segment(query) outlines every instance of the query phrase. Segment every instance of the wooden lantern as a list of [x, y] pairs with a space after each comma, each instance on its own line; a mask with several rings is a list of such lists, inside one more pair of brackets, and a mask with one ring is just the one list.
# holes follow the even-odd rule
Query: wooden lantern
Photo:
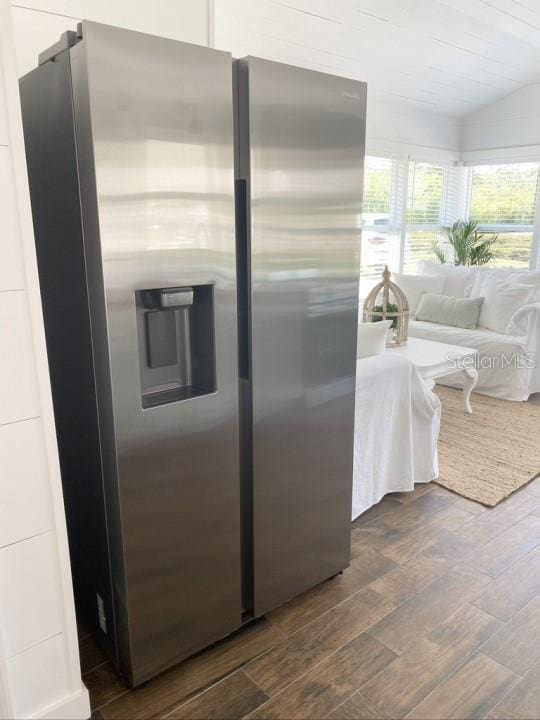
[[386, 265], [382, 275], [383, 280], [371, 290], [364, 303], [363, 310], [363, 322], [375, 322], [385, 320], [392, 320], [391, 328], [393, 331], [387, 344], [388, 347], [406, 345], [408, 334], [409, 312], [408, 300], [402, 290], [390, 280], [391, 274]]

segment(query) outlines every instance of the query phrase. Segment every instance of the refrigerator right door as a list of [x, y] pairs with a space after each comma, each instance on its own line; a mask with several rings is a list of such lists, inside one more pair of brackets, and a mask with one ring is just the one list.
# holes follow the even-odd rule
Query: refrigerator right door
[[246, 180], [248, 293], [247, 312], [251, 353], [247, 374], [252, 398], [252, 470], [253, 564], [252, 595], [254, 616], [258, 616], [344, 569], [349, 565], [353, 454], [357, 324], [366, 104], [366, 87], [364, 83], [250, 57], [240, 62], [238, 76], [240, 143], [240, 173]]

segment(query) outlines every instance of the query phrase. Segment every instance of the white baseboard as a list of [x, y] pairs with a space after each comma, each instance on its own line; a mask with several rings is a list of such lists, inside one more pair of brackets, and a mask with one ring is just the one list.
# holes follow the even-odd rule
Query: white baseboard
[[32, 720], [87, 720], [91, 715], [91, 711], [88, 691], [82, 683], [80, 691], [73, 695], [67, 697], [45, 708], [32, 716]]

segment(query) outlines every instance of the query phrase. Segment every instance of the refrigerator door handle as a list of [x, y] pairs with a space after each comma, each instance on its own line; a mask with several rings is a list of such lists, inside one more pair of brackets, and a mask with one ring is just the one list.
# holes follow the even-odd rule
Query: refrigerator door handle
[[250, 349], [250, 299], [251, 271], [249, 261], [249, 233], [247, 179], [236, 179], [235, 184], [235, 209], [237, 252], [237, 295], [238, 317], [238, 370], [240, 379], [249, 381], [251, 376]]

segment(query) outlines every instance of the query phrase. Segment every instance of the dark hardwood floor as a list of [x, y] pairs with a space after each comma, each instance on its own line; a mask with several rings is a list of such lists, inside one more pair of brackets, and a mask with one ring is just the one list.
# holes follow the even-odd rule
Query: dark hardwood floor
[[540, 477], [491, 510], [433, 485], [418, 486], [414, 493], [389, 496], [352, 524], [352, 564], [346, 572], [295, 599], [248, 628], [206, 650], [137, 689], [128, 692], [89, 637], [82, 635], [80, 646], [82, 668], [96, 717], [108, 720], [115, 718], [280, 718], [329, 718], [336, 720], [383, 718], [473, 719], [540, 719]]

